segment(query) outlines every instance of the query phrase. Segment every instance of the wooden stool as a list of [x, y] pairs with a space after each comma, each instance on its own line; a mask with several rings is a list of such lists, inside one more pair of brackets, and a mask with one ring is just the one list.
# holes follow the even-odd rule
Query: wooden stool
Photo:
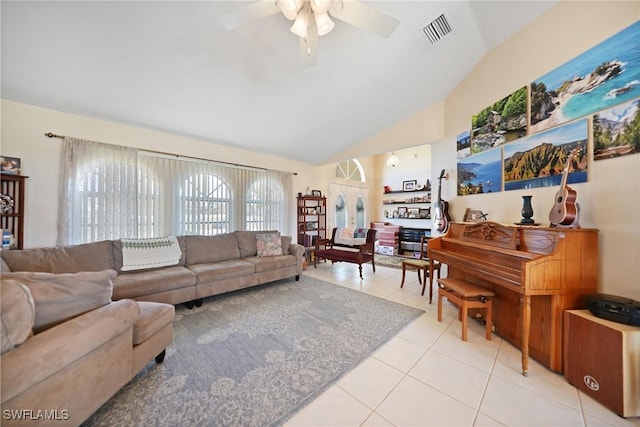
[[438, 278], [439, 287], [438, 300], [438, 321], [442, 322], [442, 298], [446, 297], [449, 301], [458, 306], [458, 316], [462, 323], [462, 340], [467, 342], [467, 330], [468, 308], [485, 308], [486, 332], [486, 339], [491, 341], [492, 337], [491, 327], [492, 325], [492, 297], [496, 294], [492, 291], [462, 279], [454, 278]]
[[[431, 261], [427, 259], [410, 259], [402, 261], [402, 279], [400, 288], [403, 288], [406, 270], [416, 270], [418, 275], [419, 282], [422, 286], [422, 290], [421, 295], [424, 296], [426, 285], [426, 277], [427, 277]], [[429, 303], [432, 303], [432, 293], [433, 277], [429, 276]], [[434, 273], [437, 273], [438, 279], [440, 276], [440, 263], [434, 261], [433, 264]]]

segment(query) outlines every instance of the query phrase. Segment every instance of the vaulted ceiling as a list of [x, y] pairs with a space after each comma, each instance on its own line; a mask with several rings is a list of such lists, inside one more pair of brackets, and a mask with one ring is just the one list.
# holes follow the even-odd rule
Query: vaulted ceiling
[[[334, 30], [318, 40], [318, 64], [312, 68], [300, 66], [299, 39], [288, 30], [292, 23], [279, 13], [233, 30], [223, 28], [216, 17], [252, 3], [243, 1], [146, 2], [128, 1], [78, 1], [58, 2], [2, 1], [2, 98], [89, 117], [130, 124], [279, 156], [316, 165], [390, 126], [444, 99], [484, 55], [552, 6], [552, 1], [364, 1], [368, 6], [400, 20], [397, 29], [388, 40], [336, 19]], [[432, 45], [420, 30], [443, 12], [453, 31]]]

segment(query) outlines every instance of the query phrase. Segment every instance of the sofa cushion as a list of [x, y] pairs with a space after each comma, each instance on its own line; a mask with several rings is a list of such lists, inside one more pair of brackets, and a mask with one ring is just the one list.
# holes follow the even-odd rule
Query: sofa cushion
[[235, 233], [227, 233], [213, 236], [186, 236], [186, 265], [201, 264], [240, 258], [240, 252], [237, 239]]
[[35, 303], [35, 311], [34, 332], [38, 333], [83, 313], [110, 303], [112, 294], [112, 284], [111, 280], [116, 274], [116, 270], [107, 270], [99, 272], [86, 272], [58, 274], [38, 272], [14, 272], [2, 274], [2, 280], [16, 280], [28, 287]]
[[198, 284], [208, 283], [221, 280], [230, 279], [241, 276], [252, 275], [255, 271], [254, 263], [246, 262], [246, 260], [230, 260], [213, 263], [209, 263], [190, 265], [187, 267], [196, 274]]
[[173, 305], [169, 304], [143, 301], [139, 301], [138, 304], [140, 311], [140, 316], [134, 325], [133, 330], [133, 346], [143, 343], [173, 321], [175, 317], [175, 309]]
[[117, 300], [125, 298], [136, 298], [181, 288], [195, 286], [196, 280], [194, 273], [182, 266], [173, 266], [157, 269], [123, 273], [116, 276], [113, 280], [113, 299]]
[[296, 266], [297, 260], [294, 255], [279, 255], [281, 256], [267, 257], [249, 257], [244, 259], [244, 261], [254, 264], [256, 273], [262, 273], [278, 269], [287, 267]]
[[[54, 408], [68, 408], [67, 400], [90, 402], [98, 395], [103, 396], [106, 401], [109, 396], [104, 396], [102, 392], [105, 388], [114, 389], [111, 381], [95, 384], [90, 383], [92, 379], [103, 379], [108, 376], [115, 382], [127, 383], [122, 376], [122, 371], [127, 371], [131, 374], [130, 358], [125, 357], [131, 353], [131, 342], [126, 348], [126, 338], [131, 336], [122, 333], [132, 329], [140, 314], [138, 306], [134, 301], [124, 300], [111, 303], [88, 312], [32, 337], [15, 349], [2, 355], [2, 379], [0, 383], [3, 408], [8, 401], [23, 393], [32, 396], [32, 403], [29, 408], [46, 409], [52, 406], [42, 406], [41, 402], [59, 402]], [[20, 425], [79, 425], [83, 418], [71, 417], [67, 422], [33, 418], [14, 423]], [[63, 384], [67, 388], [63, 390], [52, 389], [48, 386], [51, 379], [54, 384]], [[88, 387], [100, 387], [100, 392], [92, 392]], [[73, 374], [85, 375], [80, 378], [76, 378]], [[50, 395], [55, 395], [53, 400], [48, 399]], [[115, 361], [112, 356], [120, 356]], [[95, 361], [103, 362], [96, 366]], [[72, 376], [64, 375], [70, 371]], [[33, 386], [37, 391], [29, 390]]]
[[275, 234], [272, 233], [268, 234], [256, 234], [257, 248], [257, 257], [267, 257], [278, 256], [283, 254], [282, 245], [282, 241], [279, 233]]
[[256, 234], [273, 234], [280, 233], [276, 230], [262, 231], [251, 231], [241, 230], [235, 232], [236, 237], [238, 242], [240, 253], [240, 257], [243, 258], [251, 256], [256, 256], [257, 252], [257, 247]]
[[0, 290], [2, 298], [0, 300], [1, 312], [0, 310], [1, 326], [0, 334], [1, 342], [1, 354], [23, 343], [32, 332], [35, 318], [35, 305], [29, 289], [24, 285], [14, 280], [3, 280], [0, 284]]
[[12, 272], [21, 271], [59, 273], [74, 273], [86, 271], [102, 271], [114, 268], [112, 241], [102, 241], [93, 243], [62, 247], [37, 248], [20, 250], [2, 251], [2, 256]]

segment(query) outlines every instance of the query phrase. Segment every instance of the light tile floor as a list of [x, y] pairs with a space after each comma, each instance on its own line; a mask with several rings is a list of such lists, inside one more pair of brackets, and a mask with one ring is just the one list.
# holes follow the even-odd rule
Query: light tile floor
[[456, 308], [445, 302], [443, 323], [437, 322], [437, 298], [429, 305], [427, 296], [420, 296], [421, 287], [414, 272], [408, 273], [404, 288], [400, 290], [401, 270], [378, 266], [374, 275], [370, 265], [363, 266], [365, 280], [360, 280], [356, 265], [341, 263], [320, 263], [317, 268], [309, 267], [304, 274], [354, 289], [425, 310], [425, 314], [408, 325], [370, 357], [338, 381], [286, 423], [286, 427], [309, 426], [624, 426], [640, 426], [640, 418], [621, 418], [572, 386], [562, 376], [530, 359], [528, 377], [523, 377], [520, 372], [520, 353], [518, 349], [494, 334], [492, 342], [485, 340], [483, 326], [470, 321], [468, 342], [462, 342]]

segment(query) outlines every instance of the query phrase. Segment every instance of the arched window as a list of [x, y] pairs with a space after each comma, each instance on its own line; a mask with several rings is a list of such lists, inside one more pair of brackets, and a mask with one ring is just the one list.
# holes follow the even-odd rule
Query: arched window
[[246, 200], [246, 229], [251, 231], [270, 230], [279, 230], [281, 226], [281, 214], [284, 196], [282, 186], [265, 175], [252, 183], [248, 190]]
[[182, 214], [178, 216], [181, 220], [180, 229], [180, 234], [190, 235], [194, 234], [201, 235], [212, 235], [231, 232], [231, 220], [232, 216], [231, 207], [232, 196], [230, 186], [221, 177], [210, 174], [199, 174], [188, 178], [181, 189], [180, 199], [182, 210]]
[[345, 160], [347, 161], [338, 162], [336, 165], [336, 172], [335, 176], [339, 178], [343, 178], [349, 180], [361, 182], [365, 182], [365, 176], [363, 167], [357, 159]]

